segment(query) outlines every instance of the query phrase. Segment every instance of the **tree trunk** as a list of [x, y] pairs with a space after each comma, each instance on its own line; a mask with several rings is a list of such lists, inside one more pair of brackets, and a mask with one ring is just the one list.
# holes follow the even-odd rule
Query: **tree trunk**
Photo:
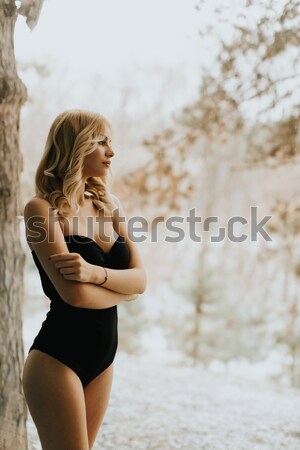
[[20, 195], [20, 175], [22, 171], [22, 158], [19, 148], [19, 117], [21, 105], [26, 99], [26, 89], [22, 82], [17, 75], [14, 52], [14, 29], [17, 13], [14, 0], [0, 0], [0, 40], [1, 44], [0, 59], [0, 287], [1, 291], [0, 306], [0, 427], [0, 450], [24, 450], [28, 448], [27, 443], [26, 425], [27, 409], [23, 392], [21, 375], [23, 370], [24, 356], [22, 332], [23, 275], [25, 256], [21, 244], [19, 235]]

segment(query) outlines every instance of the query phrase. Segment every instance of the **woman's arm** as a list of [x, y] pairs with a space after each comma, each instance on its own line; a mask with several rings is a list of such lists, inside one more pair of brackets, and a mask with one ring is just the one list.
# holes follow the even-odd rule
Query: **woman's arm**
[[74, 306], [93, 309], [109, 308], [109, 307], [117, 305], [124, 301], [130, 301], [135, 300], [139, 297], [137, 294], [133, 295], [123, 294], [112, 291], [103, 287], [88, 283], [78, 283], [78, 290], [75, 301], [71, 304]]
[[40, 198], [32, 198], [26, 205], [24, 209], [24, 217], [26, 233], [26, 238], [31, 247], [35, 252], [43, 268], [59, 294], [63, 300], [73, 306], [77, 306], [95, 309], [107, 308], [118, 304], [123, 301], [127, 301], [137, 298], [131, 295], [113, 292], [103, 287], [88, 283], [82, 283], [75, 281], [65, 279], [55, 267], [52, 261], [48, 259], [50, 255], [61, 253], [70, 253], [65, 241], [59, 222], [53, 215], [53, 211], [49, 202]]
[[[118, 270], [114, 269], [107, 269], [108, 278], [103, 287], [119, 293], [126, 294], [140, 294], [144, 293], [146, 286], [145, 273], [141, 269], [135, 268]], [[97, 284], [101, 284], [104, 280], [104, 271], [101, 267], [97, 266], [93, 266], [92, 283]]]
[[105, 279], [106, 271], [107, 273], [107, 280], [103, 286], [106, 289], [123, 294], [141, 294], [145, 292], [147, 282], [145, 269], [143, 265], [136, 245], [133, 241], [129, 239], [128, 232], [128, 226], [124, 210], [119, 199], [114, 195], [110, 194], [118, 205], [118, 208], [114, 210], [113, 221], [114, 228], [118, 233], [124, 237], [129, 248], [130, 256], [129, 268], [120, 270], [108, 268], [105, 272], [102, 266], [87, 263], [79, 254], [73, 257], [68, 253], [56, 255], [52, 255], [51, 259], [56, 267], [66, 279], [78, 281], [82, 283], [102, 284]]

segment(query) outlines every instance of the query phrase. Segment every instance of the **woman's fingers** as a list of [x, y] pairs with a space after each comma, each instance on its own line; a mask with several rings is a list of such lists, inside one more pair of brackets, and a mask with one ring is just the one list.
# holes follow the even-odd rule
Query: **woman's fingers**
[[59, 261], [72, 260], [80, 259], [80, 255], [77, 253], [61, 253], [59, 254], [54, 254], [50, 256], [49, 257], [48, 259], [55, 262]]
[[83, 282], [91, 282], [91, 266], [80, 254], [76, 253], [62, 253], [58, 254], [52, 255], [48, 258], [54, 262], [54, 266], [66, 279], [78, 281]]
[[54, 264], [54, 265], [56, 268], [71, 267], [79, 267], [80, 264], [81, 263], [76, 261], [70, 260], [66, 261], [61, 261]]
[[57, 254], [51, 255], [48, 259], [54, 262], [54, 266], [57, 268], [68, 267], [75, 267], [80, 265], [80, 260], [81, 256], [77, 253], [60, 253], [62, 254]]
[[72, 268], [61, 268], [60, 271], [60, 273], [65, 274], [70, 274], [74, 273], [74, 269]]
[[72, 274], [64, 274], [64, 278], [70, 280], [77, 281], [81, 281], [76, 275]]
[[136, 300], [139, 296], [139, 294], [133, 294], [125, 301], [131, 301]]

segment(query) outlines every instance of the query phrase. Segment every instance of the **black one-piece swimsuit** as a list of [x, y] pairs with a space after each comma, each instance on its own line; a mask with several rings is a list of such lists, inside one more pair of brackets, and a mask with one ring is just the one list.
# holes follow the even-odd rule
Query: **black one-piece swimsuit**
[[[79, 377], [84, 388], [113, 362], [118, 346], [118, 319], [117, 306], [100, 309], [93, 309], [73, 306], [65, 302], [60, 296], [44, 270], [35, 252], [31, 251], [32, 256], [39, 272], [44, 293], [50, 300], [50, 308], [43, 323], [28, 352], [34, 349], [40, 350], [54, 357], [71, 368]], [[87, 236], [77, 235], [70, 235], [64, 237], [69, 251], [79, 253], [88, 263], [114, 269], [127, 269], [130, 261], [130, 254], [129, 249], [124, 238], [119, 235], [109, 252], [104, 252], [96, 242]]]

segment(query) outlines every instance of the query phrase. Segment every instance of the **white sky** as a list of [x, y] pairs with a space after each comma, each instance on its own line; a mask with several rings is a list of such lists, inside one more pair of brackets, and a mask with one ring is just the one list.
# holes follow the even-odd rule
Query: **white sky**
[[[206, 3], [199, 13], [195, 8], [199, 0], [45, 0], [38, 23], [32, 32], [28, 29], [23, 16], [17, 19], [15, 34], [15, 51], [17, 60], [21, 62], [35, 62], [49, 65], [53, 74], [52, 82], [66, 92], [71, 85], [71, 96], [76, 104], [83, 107], [92, 103], [87, 89], [95, 83], [99, 85], [99, 75], [109, 88], [110, 96], [108, 103], [113, 104], [112, 93], [129, 84], [136, 90], [137, 94], [148, 98], [150, 104], [153, 91], [158, 93], [164, 82], [163, 70], [170, 70], [170, 83], [167, 87], [172, 94], [164, 103], [168, 114], [195, 99], [200, 81], [202, 63], [214, 73], [215, 67], [212, 62], [218, 47], [218, 43], [213, 36], [207, 36], [204, 43], [199, 34], [199, 30], [206, 30], [208, 23], [216, 23], [214, 9], [220, 2], [227, 3], [227, 14], [236, 14], [237, 5], [241, 8], [239, 1], [223, 0], [212, 0]], [[231, 32], [224, 15], [222, 23], [218, 23], [218, 32], [228, 37]], [[34, 80], [29, 79], [35, 74], [27, 74], [24, 80], [29, 89], [35, 92]], [[248, 114], [252, 107], [247, 105]], [[141, 106], [136, 101], [137, 109]]]
[[[164, 117], [169, 117], [172, 113], [196, 98], [200, 81], [200, 70], [201, 60], [207, 59], [209, 52], [203, 50], [198, 32], [202, 22], [207, 20], [210, 14], [201, 15], [194, 7], [199, 0], [45, 0], [38, 23], [32, 32], [27, 26], [24, 17], [19, 16], [15, 27], [15, 52], [17, 61], [22, 63], [33, 62], [40, 64], [47, 64], [52, 73], [50, 82], [52, 93], [47, 94], [51, 97], [55, 115], [61, 109], [76, 107], [91, 109], [99, 109], [100, 105], [94, 103], [93, 99], [101, 98], [101, 110], [103, 114], [111, 115], [111, 110], [119, 110], [120, 92], [131, 85], [140, 101], [135, 101], [133, 114], [139, 114], [135, 111], [147, 108], [154, 109], [159, 98], [163, 99]], [[40, 95], [36, 84], [37, 77], [34, 71], [22, 74], [22, 78], [29, 90], [29, 95]], [[100, 94], [96, 91], [101, 85], [102, 89]], [[63, 96], [64, 102], [59, 101]]]
[[198, 0], [85, 0], [45, 0], [38, 23], [32, 32], [28, 29], [23, 17], [19, 17], [16, 25], [15, 40], [16, 59], [23, 60], [55, 61], [67, 64], [75, 69], [83, 72], [97, 70], [104, 74], [113, 75], [116, 71], [130, 66], [167, 65], [179, 66], [183, 64], [193, 66], [199, 44], [197, 34], [199, 27], [199, 15], [194, 7]]

